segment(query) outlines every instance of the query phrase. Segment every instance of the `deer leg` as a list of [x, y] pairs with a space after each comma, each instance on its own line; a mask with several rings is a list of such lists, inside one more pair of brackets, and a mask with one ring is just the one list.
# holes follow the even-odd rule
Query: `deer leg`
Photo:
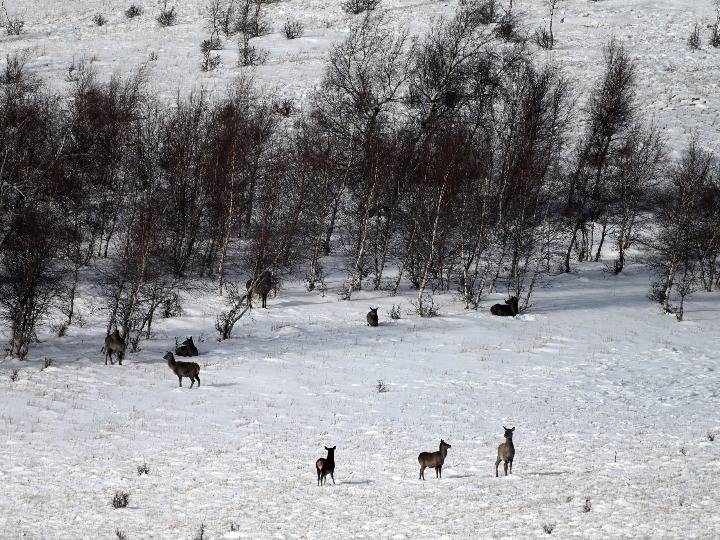
[[317, 485], [320, 486], [321, 484], [321, 473], [320, 469], [317, 469]]
[[504, 462], [504, 471], [506, 477], [508, 474], [508, 462], [506, 459]]
[[267, 294], [264, 294], [262, 298], [262, 307], [265, 309], [267, 309], [266, 300], [267, 302]]
[[509, 473], [512, 474], [512, 469], [513, 461], [514, 460], [510, 459], [509, 464]]
[[198, 375], [196, 375], [195, 378], [198, 384], [198, 388], [200, 385], [200, 380]]
[[191, 386], [190, 388], [192, 389], [195, 383], [194, 377], [190, 377], [191, 379]]
[[332, 470], [330, 473], [333, 483], [334, 484], [335, 484], [334, 477], [334, 473]]
[[177, 377], [179, 378], [179, 387], [182, 387], [182, 378], [181, 376]]
[[496, 469], [496, 477], [500, 476], [499, 475], [498, 472], [498, 468], [501, 461], [501, 460], [499, 457], [496, 461], [495, 465]]
[[420, 472], [419, 479], [425, 480], [424, 479], [424, 471], [425, 467], [423, 465], [420, 470]]

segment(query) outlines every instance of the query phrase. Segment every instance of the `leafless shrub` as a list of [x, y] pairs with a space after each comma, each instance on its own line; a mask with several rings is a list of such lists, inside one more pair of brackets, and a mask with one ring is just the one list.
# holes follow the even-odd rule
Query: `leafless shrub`
[[117, 540], [128, 540], [126, 533], [118, 528], [118, 529], [115, 530], [115, 533]]
[[439, 315], [439, 311], [438, 307], [434, 302], [433, 295], [429, 294], [424, 294], [413, 302], [414, 307], [417, 314], [424, 318], [435, 317]]
[[17, 16], [11, 17], [8, 13], [4, 0], [0, 2], [0, 27], [4, 26], [8, 35], [13, 36], [17, 36], [22, 34], [24, 29], [25, 23], [24, 19]]
[[203, 54], [207, 54], [211, 51], [221, 50], [223, 46], [222, 41], [219, 36], [215, 35], [208, 39], [206, 39], [201, 42], [200, 49]]
[[700, 30], [699, 25], [695, 23], [691, 32], [687, 40], [688, 46], [691, 50], [697, 50], [700, 48], [701, 42]]
[[129, 502], [129, 493], [122, 491], [118, 490], [113, 497], [112, 501], [112, 505], [115, 509], [126, 508]]
[[97, 26], [103, 26], [108, 22], [107, 18], [103, 15], [99, 13], [94, 15], [92, 19], [93, 23]]
[[364, 12], [371, 11], [375, 10], [379, 5], [381, 0], [345, 0], [342, 5], [343, 10], [347, 13], [356, 15]]
[[375, 387], [377, 392], [380, 393], [384, 393], [389, 392], [389, 388], [386, 385], [382, 380], [378, 380], [376, 385]]
[[304, 26], [301, 22], [294, 20], [290, 20], [288, 19], [285, 23], [283, 27], [283, 31], [287, 39], [291, 40], [298, 38], [302, 36], [304, 32]]
[[549, 524], [549, 523], [543, 525], [543, 531], [547, 534], [552, 534], [553, 530], [554, 530], [555, 526], [554, 524]]
[[253, 66], [263, 65], [267, 60], [269, 53], [266, 51], [257, 47], [250, 43], [250, 35], [243, 33], [239, 41], [239, 65], [246, 67]]
[[131, 4], [125, 11], [125, 15], [127, 19], [132, 19], [141, 15], [142, 15], [143, 11], [141, 7], [135, 4]]
[[206, 540], [205, 532], [206, 534], [206, 532], [204, 523], [202, 523], [197, 534], [194, 539], [195, 540]]
[[543, 27], [536, 30], [533, 36], [533, 40], [540, 48], [547, 49], [553, 49], [553, 41], [549, 32]]
[[156, 19], [161, 26], [166, 27], [172, 26], [176, 23], [177, 17], [176, 9], [175, 5], [170, 8], [167, 7], [167, 0], [164, 0], [163, 6], [160, 11]]
[[200, 66], [202, 71], [206, 72], [214, 70], [221, 64], [221, 60], [218, 54], [211, 54], [210, 50], [205, 52], [203, 52], [203, 59]]
[[277, 99], [273, 101], [272, 106], [273, 112], [274, 112], [286, 118], [290, 117], [295, 109], [295, 103], [291, 98], [285, 97], [286, 98]]
[[52, 358], [45, 357], [43, 361], [43, 364], [40, 370], [41, 371], [43, 371], [48, 368], [52, 366], [53, 364], [54, 363]]
[[226, 302], [228, 309], [220, 313], [216, 318], [215, 328], [218, 332], [220, 341], [230, 338], [234, 326], [242, 317], [249, 308], [246, 301], [247, 295], [242, 290], [232, 283], [228, 283], [225, 290]]
[[710, 36], [709, 41], [709, 45], [714, 48], [720, 48], [720, 22], [716, 21], [712, 27]]
[[585, 502], [582, 509], [584, 513], [587, 513], [591, 511], [592, 507], [591, 502], [591, 500], [588, 496], [585, 500]]
[[150, 471], [149, 467], [148, 467], [147, 463], [144, 463], [136, 468], [139, 476], [145, 475], [149, 475]]
[[517, 31], [519, 24], [517, 16], [511, 12], [505, 12], [498, 22], [495, 28], [495, 34], [503, 40], [509, 42], [518, 40], [519, 38]]
[[716, 437], [716, 433], [713, 431], [708, 431], [706, 435], [709, 442], [714, 442]]
[[20, 370], [18, 369], [13, 369], [10, 375], [10, 379], [12, 382], [16, 382], [19, 378]]
[[401, 313], [400, 306], [398, 305], [393, 304], [389, 313], [390, 318], [394, 320], [398, 320], [401, 319]]
[[168, 318], [178, 317], [184, 315], [184, 310], [180, 301], [180, 297], [176, 292], [172, 292], [163, 300], [162, 307], [162, 317], [167, 319]]

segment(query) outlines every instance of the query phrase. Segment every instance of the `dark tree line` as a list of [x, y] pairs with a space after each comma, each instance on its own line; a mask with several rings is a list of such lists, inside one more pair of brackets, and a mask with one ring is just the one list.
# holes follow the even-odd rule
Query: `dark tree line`
[[348, 261], [344, 297], [363, 287], [396, 291], [405, 283], [416, 290], [418, 312], [430, 314], [435, 291], [456, 291], [466, 308], [475, 308], [486, 292], [503, 290], [526, 306], [541, 275], [571, 269], [574, 261], [598, 261], [609, 242], [618, 256], [609, 271], [622, 273], [632, 247], [645, 249], [657, 277], [652, 294], [670, 311], [676, 298], [681, 319], [685, 296], [700, 286], [707, 291], [720, 288], [720, 180], [714, 160], [693, 141], [682, 160], [671, 164], [657, 129], [643, 120], [635, 94], [638, 82], [634, 63], [618, 41], [606, 45], [604, 73], [585, 97], [575, 94], [570, 78], [556, 66], [537, 64], [525, 40], [504, 41], [469, 2], [450, 19], [440, 21], [421, 39], [414, 40], [388, 23], [381, 14], [369, 13], [331, 50], [325, 74], [305, 113], [289, 117], [274, 96], [257, 91], [250, 80], [240, 79], [222, 97], [211, 100], [201, 91], [168, 105], [149, 96], [143, 74], [102, 83], [86, 66], [75, 73], [69, 95], [55, 95], [24, 69], [22, 56], [9, 56], [0, 79], [0, 313], [10, 329], [10, 353], [24, 358], [38, 328], [51, 313], [61, 313], [67, 326], [76, 320], [75, 302], [83, 276], [89, 276], [105, 301], [108, 331], [117, 327], [133, 349], [151, 335], [156, 319], [173, 313], [179, 293], [202, 278], [230, 297], [235, 310], [240, 295], [239, 277], [305, 271], [308, 290], [324, 286], [323, 257], [334, 252]]

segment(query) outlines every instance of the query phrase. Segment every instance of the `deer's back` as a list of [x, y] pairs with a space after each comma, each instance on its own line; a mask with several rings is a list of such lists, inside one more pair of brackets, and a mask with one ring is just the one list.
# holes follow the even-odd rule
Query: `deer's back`
[[441, 454], [438, 450], [438, 452], [424, 452], [420, 453], [418, 457], [418, 461], [422, 466], [431, 467], [435, 467], [440, 465], [444, 462]]
[[174, 365], [173, 370], [176, 374], [181, 375], [186, 377], [190, 377], [194, 376], [198, 374], [200, 370], [199, 364], [192, 362], [183, 362], [177, 361]]

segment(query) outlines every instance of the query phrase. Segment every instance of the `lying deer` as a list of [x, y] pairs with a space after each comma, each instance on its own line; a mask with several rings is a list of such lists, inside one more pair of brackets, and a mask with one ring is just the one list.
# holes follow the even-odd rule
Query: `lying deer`
[[504, 301], [506, 305], [496, 304], [491, 307], [491, 314], [498, 316], [516, 316], [519, 312], [518, 305], [518, 301], [517, 297], [512, 296], [509, 300]]
[[175, 355], [187, 357], [198, 356], [198, 350], [193, 342], [192, 335], [183, 342], [183, 343], [176, 347]]
[[505, 442], [499, 445], [496, 462], [496, 477], [498, 477], [498, 466], [502, 460], [504, 463], [504, 468], [505, 476], [508, 476], [508, 467], [509, 465], [510, 474], [512, 474], [512, 465], [515, 453], [514, 445], [512, 439], [515, 426], [509, 429], [504, 426], [503, 425]]
[[168, 367], [178, 376], [179, 382], [179, 386], [182, 387], [182, 377], [186, 377], [191, 379], [191, 389], [196, 381], [200, 387], [199, 373], [200, 367], [197, 363], [193, 362], [176, 361], [173, 354], [169, 351], [164, 355], [163, 359], [167, 361]]
[[335, 485], [334, 476], [334, 467], [335, 469], [334, 452], [337, 446], [333, 446], [332, 448], [325, 447], [328, 453], [327, 457], [317, 459], [315, 465], [317, 470], [318, 486], [322, 486], [326, 481], [326, 477], [329, 473]]
[[439, 449], [437, 452], [423, 452], [419, 454], [418, 459], [420, 467], [420, 476], [419, 478], [424, 480], [424, 472], [425, 468], [434, 468], [436, 472], [436, 478], [442, 478], [442, 467], [447, 454], [447, 450], [452, 446], [441, 439]]
[[126, 349], [126, 345], [116, 328], [114, 332], [106, 336], [103, 347], [101, 348], [101, 352], [105, 354], [105, 365], [107, 365], [109, 358], [111, 365], [115, 365], [112, 358], [113, 353], [117, 355], [119, 365], [122, 365], [122, 360]]
[[252, 307], [252, 295], [254, 293], [261, 297], [262, 303], [262, 308], [267, 309], [267, 297], [272, 287], [272, 274], [269, 270], [265, 270], [255, 279], [249, 279], [246, 283], [248, 307]]
[[379, 323], [378, 314], [378, 309], [380, 308], [374, 308], [370, 307], [370, 312], [366, 315], [367, 325], [373, 327], [377, 327]]

